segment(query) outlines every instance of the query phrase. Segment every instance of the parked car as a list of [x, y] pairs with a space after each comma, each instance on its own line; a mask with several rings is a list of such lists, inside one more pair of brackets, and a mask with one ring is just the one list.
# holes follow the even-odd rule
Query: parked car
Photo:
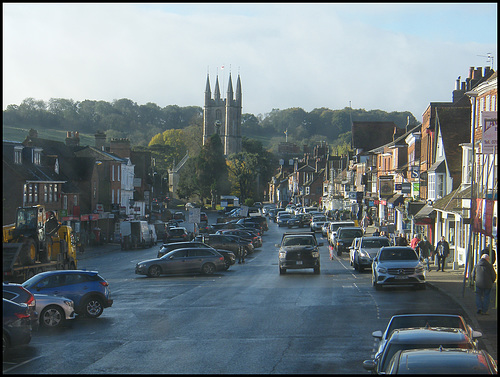
[[287, 223], [290, 218], [291, 218], [291, 214], [286, 212], [284, 213], [282, 213], [277, 216], [277, 221], [276, 221], [279, 227], [285, 226], [289, 225]]
[[309, 214], [305, 214], [301, 213], [303, 214], [295, 214], [290, 217], [287, 223], [287, 227], [289, 228], [298, 227], [298, 228], [307, 227], [309, 224], [310, 215]]
[[159, 258], [142, 261], [136, 264], [135, 273], [141, 275], [146, 275], [149, 277], [158, 277], [163, 274], [171, 274], [191, 272], [197, 272], [209, 275], [221, 270], [225, 269], [224, 257], [212, 248], [202, 248], [192, 247], [190, 248], [176, 249], [166, 254]]
[[[177, 249], [194, 247], [201, 248], [209, 248], [214, 249], [209, 245], [201, 242], [195, 241], [189, 241], [187, 242], [179, 242], [175, 243], [163, 244], [157, 254], [157, 258], [161, 258], [161, 257], [169, 252]], [[235, 255], [232, 251], [220, 249], [215, 250], [224, 257], [225, 266], [227, 271], [231, 265], [235, 264], [236, 259]]]
[[343, 226], [337, 229], [337, 233], [335, 237], [335, 241], [333, 245], [333, 248], [338, 256], [341, 256], [343, 252], [348, 252], [354, 238], [363, 236], [363, 232], [362, 228], [358, 227], [351, 227]]
[[352, 265], [355, 270], [359, 270], [361, 272], [366, 268], [371, 268], [373, 259], [377, 254], [381, 247], [391, 246], [389, 240], [384, 236], [376, 236], [364, 237], [366, 236], [359, 238], [358, 244], [350, 250]]
[[409, 313], [407, 314], [400, 314], [392, 316], [383, 332], [379, 330], [373, 332], [372, 336], [379, 341], [378, 350], [374, 357], [376, 357], [382, 352], [385, 347], [385, 344], [393, 331], [397, 329], [407, 328], [438, 327], [454, 328], [464, 330], [477, 348], [477, 340], [482, 336], [481, 332], [473, 330], [471, 326], [466, 323], [464, 318], [460, 315], [452, 314], [416, 313]]
[[334, 245], [335, 241], [335, 237], [338, 229], [339, 228], [343, 226], [355, 226], [355, 225], [354, 221], [335, 221], [330, 223], [329, 233], [328, 240], [330, 245]]
[[246, 226], [250, 225], [255, 224], [259, 224], [260, 228], [261, 228], [262, 232], [264, 232], [268, 230], [268, 226], [267, 219], [263, 216], [253, 216], [246, 218], [240, 219], [236, 222], [239, 224], [242, 224]]
[[247, 255], [253, 253], [254, 249], [251, 241], [243, 239], [237, 236], [216, 234], [212, 234], [208, 235], [197, 236], [196, 240], [203, 242], [211, 246], [216, 249], [222, 249], [229, 250], [238, 255], [239, 249], [242, 248], [244, 249]]
[[456, 348], [472, 350], [475, 349], [473, 342], [464, 331], [456, 328], [434, 327], [428, 327], [424, 328], [407, 328], [394, 330], [387, 341], [383, 350], [375, 359], [363, 361], [363, 368], [380, 374], [385, 372], [391, 359], [397, 351], [411, 349], [440, 348], [438, 347], [449, 348]]
[[263, 243], [262, 241], [262, 237], [257, 234], [254, 230], [250, 229], [223, 229], [218, 231], [214, 234], [221, 234], [238, 236], [244, 239], [251, 241], [254, 248], [254, 249], [259, 248], [261, 247]]
[[200, 212], [200, 221], [208, 221], [208, 217], [206, 212]]
[[318, 243], [314, 232], [309, 233], [305, 232], [287, 232], [282, 235], [281, 243], [275, 245], [279, 250], [278, 254], [279, 270], [280, 274], [285, 274], [288, 269], [296, 269], [313, 268], [315, 274], [320, 274], [320, 258], [319, 247], [323, 245], [323, 243]]
[[67, 297], [74, 302], [76, 313], [92, 318], [97, 318], [102, 314], [104, 309], [112, 306], [113, 302], [110, 294], [109, 285], [105, 279], [101, 277], [97, 271], [77, 270], [57, 270], [43, 272], [36, 275], [24, 282], [22, 286], [32, 292], [37, 293]]
[[32, 329], [31, 325], [30, 310], [27, 304], [23, 303], [19, 304], [3, 297], [3, 354], [4, 356], [9, 349], [19, 346], [29, 344], [31, 340], [31, 333]]
[[407, 246], [390, 246], [381, 248], [373, 260], [372, 271], [372, 284], [378, 291], [382, 286], [389, 285], [412, 285], [417, 288], [425, 289], [424, 265], [412, 248]]
[[322, 215], [313, 215], [312, 219], [310, 223], [310, 227], [311, 231], [316, 232], [318, 232], [322, 230], [322, 226], [327, 222], [326, 217], [327, 216], [320, 214]]
[[75, 318], [74, 302], [68, 298], [59, 296], [42, 294], [35, 294], [37, 311], [40, 313], [39, 318], [39, 326], [47, 328], [53, 328], [61, 326], [67, 321]]
[[184, 227], [172, 227], [167, 230], [166, 237], [166, 242], [176, 242], [189, 241], [190, 239], [189, 235], [186, 228]]
[[390, 361], [386, 370], [386, 374], [419, 374], [423, 375], [448, 374], [454, 375], [459, 374], [498, 374], [498, 369], [497, 364], [490, 354], [483, 350], [475, 350], [455, 348], [440, 348], [401, 350], [396, 352]]
[[27, 305], [29, 310], [32, 329], [37, 329], [38, 325], [38, 321], [40, 312], [36, 308], [36, 299], [34, 295], [28, 290], [24, 288], [21, 284], [13, 283], [7, 283], [3, 282], [3, 298], [10, 300], [19, 304], [23, 303]]

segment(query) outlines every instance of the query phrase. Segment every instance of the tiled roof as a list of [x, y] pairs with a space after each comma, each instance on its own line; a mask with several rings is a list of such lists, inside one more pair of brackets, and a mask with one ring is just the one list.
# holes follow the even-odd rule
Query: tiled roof
[[370, 150], [392, 141], [396, 126], [394, 122], [352, 122], [352, 147], [356, 149]]

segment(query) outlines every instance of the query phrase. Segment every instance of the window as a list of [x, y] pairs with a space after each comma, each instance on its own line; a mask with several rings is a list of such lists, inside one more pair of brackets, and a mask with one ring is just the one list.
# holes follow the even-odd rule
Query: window
[[436, 189], [436, 198], [441, 198], [445, 195], [444, 188], [445, 190], [444, 175], [442, 174], [436, 174], [435, 191]]
[[95, 180], [93, 183], [93, 199], [96, 199], [97, 191], [97, 183]]
[[113, 165], [111, 165], [112, 175], [112, 181], [115, 181], [115, 166]]
[[436, 198], [435, 191], [435, 174], [430, 174], [429, 172], [428, 177], [428, 193], [429, 199], [434, 199]]
[[58, 185], [56, 184], [52, 185], [54, 186], [53, 199], [54, 202], [57, 202], [59, 198], [58, 189]]
[[68, 199], [67, 195], [64, 195], [63, 198], [63, 209], [66, 209], [67, 211], [68, 207]]
[[17, 164], [22, 164], [22, 148], [15, 147], [14, 154], [14, 163]]
[[77, 206], [78, 204], [78, 197], [79, 196], [75, 195], [73, 197], [73, 206]]
[[23, 187], [23, 203], [27, 203], [27, 184], [24, 184]]
[[36, 203], [38, 203], [39, 200], [38, 195], [38, 184], [33, 184], [33, 201]]
[[35, 150], [33, 150], [33, 164], [37, 165], [41, 165], [41, 150], [37, 149]]
[[111, 198], [111, 203], [115, 203], [115, 191], [113, 188], [111, 191], [112, 196], [111, 194], [112, 197]]
[[48, 184], [44, 184], [44, 202], [47, 203], [48, 201]]

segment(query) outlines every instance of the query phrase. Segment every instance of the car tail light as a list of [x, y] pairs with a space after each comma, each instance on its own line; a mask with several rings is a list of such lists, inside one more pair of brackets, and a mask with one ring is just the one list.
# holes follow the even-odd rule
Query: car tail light
[[99, 283], [104, 286], [106, 287], [110, 285], [105, 281], [100, 281]]
[[15, 315], [18, 319], [29, 318], [30, 316], [30, 314], [28, 313], [15, 313]]
[[224, 257], [220, 257], [219, 260], [224, 261]]

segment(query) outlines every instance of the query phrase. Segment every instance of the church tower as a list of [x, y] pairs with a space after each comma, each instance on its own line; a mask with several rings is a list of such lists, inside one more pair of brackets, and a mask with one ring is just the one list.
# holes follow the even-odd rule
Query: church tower
[[219, 88], [219, 80], [217, 74], [214, 93], [214, 97], [212, 98], [210, 83], [208, 73], [206, 83], [204, 112], [203, 135], [203, 145], [214, 133], [218, 133], [224, 148], [224, 154], [227, 156], [231, 154], [241, 152], [241, 127], [242, 105], [241, 83], [239, 74], [237, 80], [236, 93], [233, 92], [232, 78], [230, 72], [226, 99], [222, 99]]

